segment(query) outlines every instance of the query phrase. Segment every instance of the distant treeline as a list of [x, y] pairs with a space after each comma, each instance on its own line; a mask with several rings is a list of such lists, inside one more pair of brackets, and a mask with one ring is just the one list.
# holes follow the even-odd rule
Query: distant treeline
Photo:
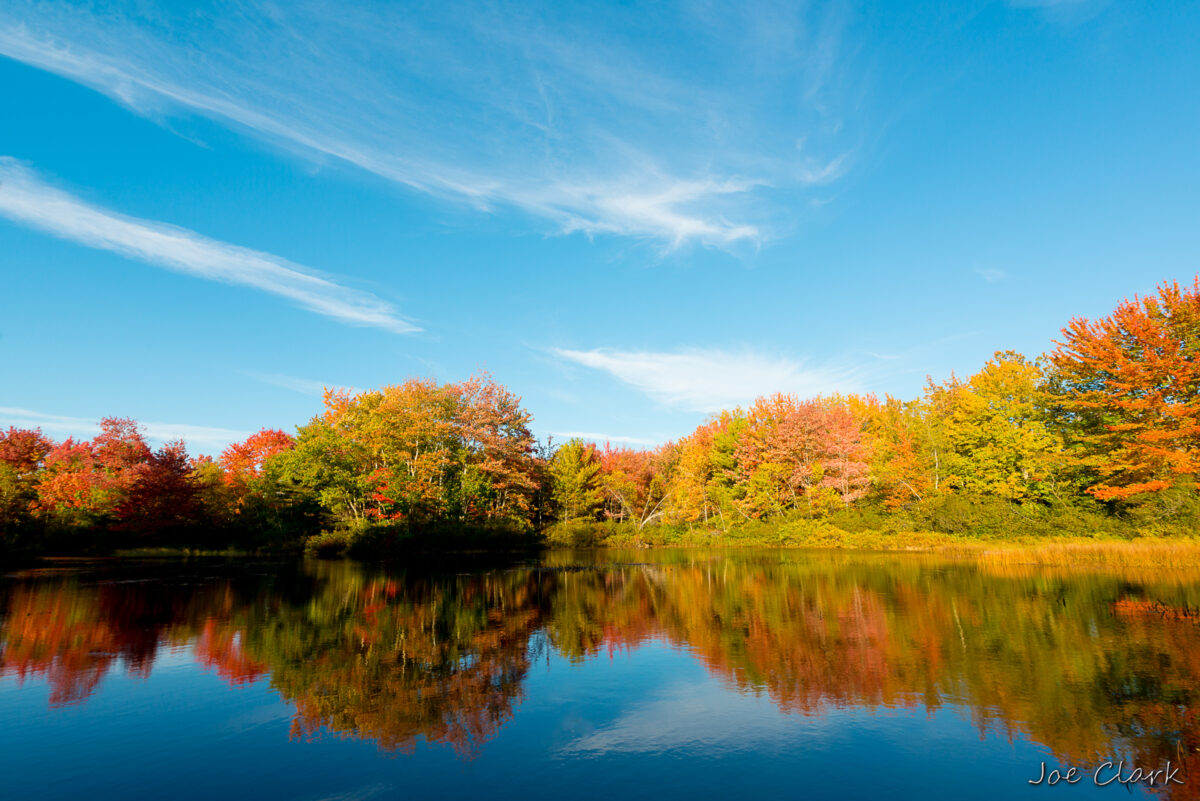
[[519, 398], [484, 374], [453, 385], [418, 379], [354, 395], [327, 390], [324, 411], [292, 434], [265, 429], [224, 451], [218, 459], [188, 457], [181, 441], [151, 450], [133, 420], [106, 418], [95, 439], [53, 442], [35, 429], [0, 432], [0, 522], [5, 550], [76, 552], [135, 546], [242, 547], [382, 550], [411, 542], [448, 546], [529, 542], [538, 531], [563, 544], [591, 544], [617, 533], [627, 541], [670, 542], [699, 533], [713, 542], [738, 531], [821, 530], [825, 541], [843, 531], [937, 532], [992, 537], [1020, 534], [1190, 534], [1200, 529], [1200, 275], [1189, 286], [1164, 283], [1152, 297], [1128, 299], [1103, 320], [1072, 319], [1051, 352], [1036, 359], [1000, 351], [973, 376], [929, 383], [920, 399], [831, 394], [806, 400], [782, 393], [758, 399], [748, 408], [721, 412], [681, 440], [643, 451], [572, 440], [558, 446], [535, 441]]

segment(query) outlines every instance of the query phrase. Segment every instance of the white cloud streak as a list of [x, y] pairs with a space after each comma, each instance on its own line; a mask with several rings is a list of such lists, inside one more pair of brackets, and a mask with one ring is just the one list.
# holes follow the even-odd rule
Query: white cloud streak
[[855, 137], [845, 135], [847, 116], [857, 114], [862, 98], [845, 62], [853, 49], [841, 46], [849, 16], [837, 2], [831, 8], [662, 5], [653, 15], [547, 4], [472, 4], [421, 8], [371, 2], [346, 6], [308, 0], [279, 4], [243, 2], [139, 10], [15, 0], [0, 7], [0, 53], [102, 92], [145, 116], [192, 112], [310, 155], [346, 162], [393, 182], [479, 209], [513, 208], [550, 222], [560, 231], [647, 238], [673, 247], [692, 242], [721, 247], [760, 242], [791, 222], [782, 195], [835, 181], [849, 168]]
[[857, 370], [837, 367], [808, 367], [796, 360], [746, 351], [692, 349], [673, 352], [617, 351], [602, 348], [584, 351], [555, 348], [551, 351], [561, 358], [580, 365], [605, 372], [666, 405], [694, 411], [710, 413], [747, 405], [758, 397], [779, 392], [789, 392], [804, 397], [837, 392], [852, 392], [858, 389]]
[[364, 390], [351, 386], [345, 386], [309, 379], [274, 373], [264, 373], [253, 371], [244, 371], [243, 374], [260, 382], [292, 391], [297, 393], [314, 397], [323, 398], [326, 387], [348, 391], [352, 394], [359, 394]]
[[1008, 5], [1019, 8], [1045, 8], [1063, 6], [1070, 6], [1083, 5], [1093, 1], [1091, 0], [1008, 0]]
[[[153, 445], [181, 439], [203, 452], [215, 453], [231, 443], [243, 440], [253, 432], [180, 423], [139, 422], [143, 434]], [[69, 436], [79, 438], [91, 438], [100, 432], [98, 421], [84, 418], [48, 414], [20, 408], [0, 407], [0, 427], [13, 426], [19, 428], [39, 428], [48, 435], [60, 438]]]
[[399, 334], [421, 330], [398, 315], [389, 304], [370, 294], [342, 286], [303, 267], [274, 255], [207, 238], [189, 230], [168, 224], [125, 216], [89, 203], [47, 183], [34, 172], [13, 159], [0, 156], [0, 216], [91, 248], [112, 251], [128, 258], [205, 279], [255, 288], [283, 297], [308, 310], [354, 326], [370, 326]]
[[590, 432], [551, 432], [551, 436], [556, 437], [564, 441], [575, 439], [598, 444], [607, 443], [616, 443], [632, 445], [649, 446], [657, 444], [654, 440], [627, 436], [612, 435]]
[[973, 271], [982, 278], [986, 283], [995, 283], [1003, 281], [1008, 277], [1008, 273], [1002, 269], [992, 268], [977, 268]]
[[559, 753], [565, 757], [637, 753], [663, 754], [678, 750], [731, 752], [752, 747], [758, 743], [776, 744], [801, 738], [814, 744], [824, 740], [838, 727], [829, 721], [829, 717], [786, 715], [765, 696], [733, 692], [710, 680], [703, 682], [682, 682], [669, 686], [652, 699], [628, 706], [614, 720], [560, 746]]

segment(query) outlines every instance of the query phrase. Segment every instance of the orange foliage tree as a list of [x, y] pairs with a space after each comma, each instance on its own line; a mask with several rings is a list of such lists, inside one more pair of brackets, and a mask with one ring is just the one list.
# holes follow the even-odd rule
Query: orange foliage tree
[[38, 508], [61, 519], [77, 522], [87, 520], [96, 521], [112, 515], [139, 479], [141, 468], [150, 458], [151, 451], [133, 420], [112, 417], [101, 420], [101, 432], [91, 441], [76, 441], [70, 438], [53, 448], [45, 457], [45, 467], [38, 484]]
[[725, 516], [725, 510], [730, 504], [733, 459], [732, 454], [739, 430], [746, 425], [745, 415], [740, 413], [723, 412], [701, 426], [678, 443], [674, 480], [671, 486], [673, 516], [688, 523], [719, 521], [722, 529], [728, 531], [729, 523]]
[[872, 395], [855, 399], [858, 409], [864, 420], [864, 435], [871, 458], [869, 473], [886, 509], [894, 509], [925, 498], [937, 490], [939, 482], [937, 450], [932, 446], [926, 412], [918, 401], [905, 402], [887, 395], [882, 402]]
[[1200, 467], [1200, 275], [1190, 287], [1172, 283], [1161, 284], [1155, 296], [1122, 301], [1110, 316], [1094, 321], [1075, 317], [1063, 331], [1063, 338], [1050, 358], [1055, 369], [1054, 390], [1062, 417], [1070, 433], [1071, 448], [1077, 462], [1095, 477], [1087, 492], [1101, 500], [1124, 499], [1137, 494], [1161, 491], [1179, 482], [1196, 487]]

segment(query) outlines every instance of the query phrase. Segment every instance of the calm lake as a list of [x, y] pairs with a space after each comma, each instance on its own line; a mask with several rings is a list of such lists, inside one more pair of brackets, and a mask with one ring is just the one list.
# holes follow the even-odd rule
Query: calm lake
[[[1200, 572], [1096, 572], [989, 566], [924, 556], [777, 552], [640, 551], [591, 553], [555, 552], [517, 565], [383, 570], [344, 562], [185, 561], [57, 562], [0, 579], [0, 770], [4, 798], [198, 799], [585, 798], [932, 798], [1200, 798]], [[1164, 771], [1178, 769], [1166, 790], [1123, 784], [1134, 770]], [[1045, 771], [1076, 769], [1078, 783], [1030, 786]]]

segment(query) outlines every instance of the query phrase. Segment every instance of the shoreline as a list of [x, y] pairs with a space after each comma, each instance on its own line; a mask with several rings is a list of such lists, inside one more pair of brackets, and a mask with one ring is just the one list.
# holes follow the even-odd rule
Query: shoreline
[[1200, 538], [1173, 538], [1091, 539], [1074, 536], [1058, 538], [1022, 538], [1000, 541], [960, 538], [934, 532], [921, 532], [886, 534], [860, 532], [836, 541], [825, 537], [802, 541], [773, 541], [748, 537], [672, 537], [670, 542], [661, 537], [613, 535], [587, 545], [532, 541], [523, 547], [422, 549], [407, 552], [307, 555], [298, 549], [278, 550], [213, 549], [174, 547], [119, 549], [107, 554], [26, 554], [7, 565], [83, 560], [116, 561], [144, 559], [243, 558], [323, 558], [386, 563], [433, 559], [472, 561], [483, 555], [538, 554], [573, 551], [599, 551], [643, 550], [648, 551], [691, 550], [743, 552], [757, 550], [891, 555], [908, 554], [929, 555], [1008, 568], [1153, 568], [1161, 570], [1200, 570]]

